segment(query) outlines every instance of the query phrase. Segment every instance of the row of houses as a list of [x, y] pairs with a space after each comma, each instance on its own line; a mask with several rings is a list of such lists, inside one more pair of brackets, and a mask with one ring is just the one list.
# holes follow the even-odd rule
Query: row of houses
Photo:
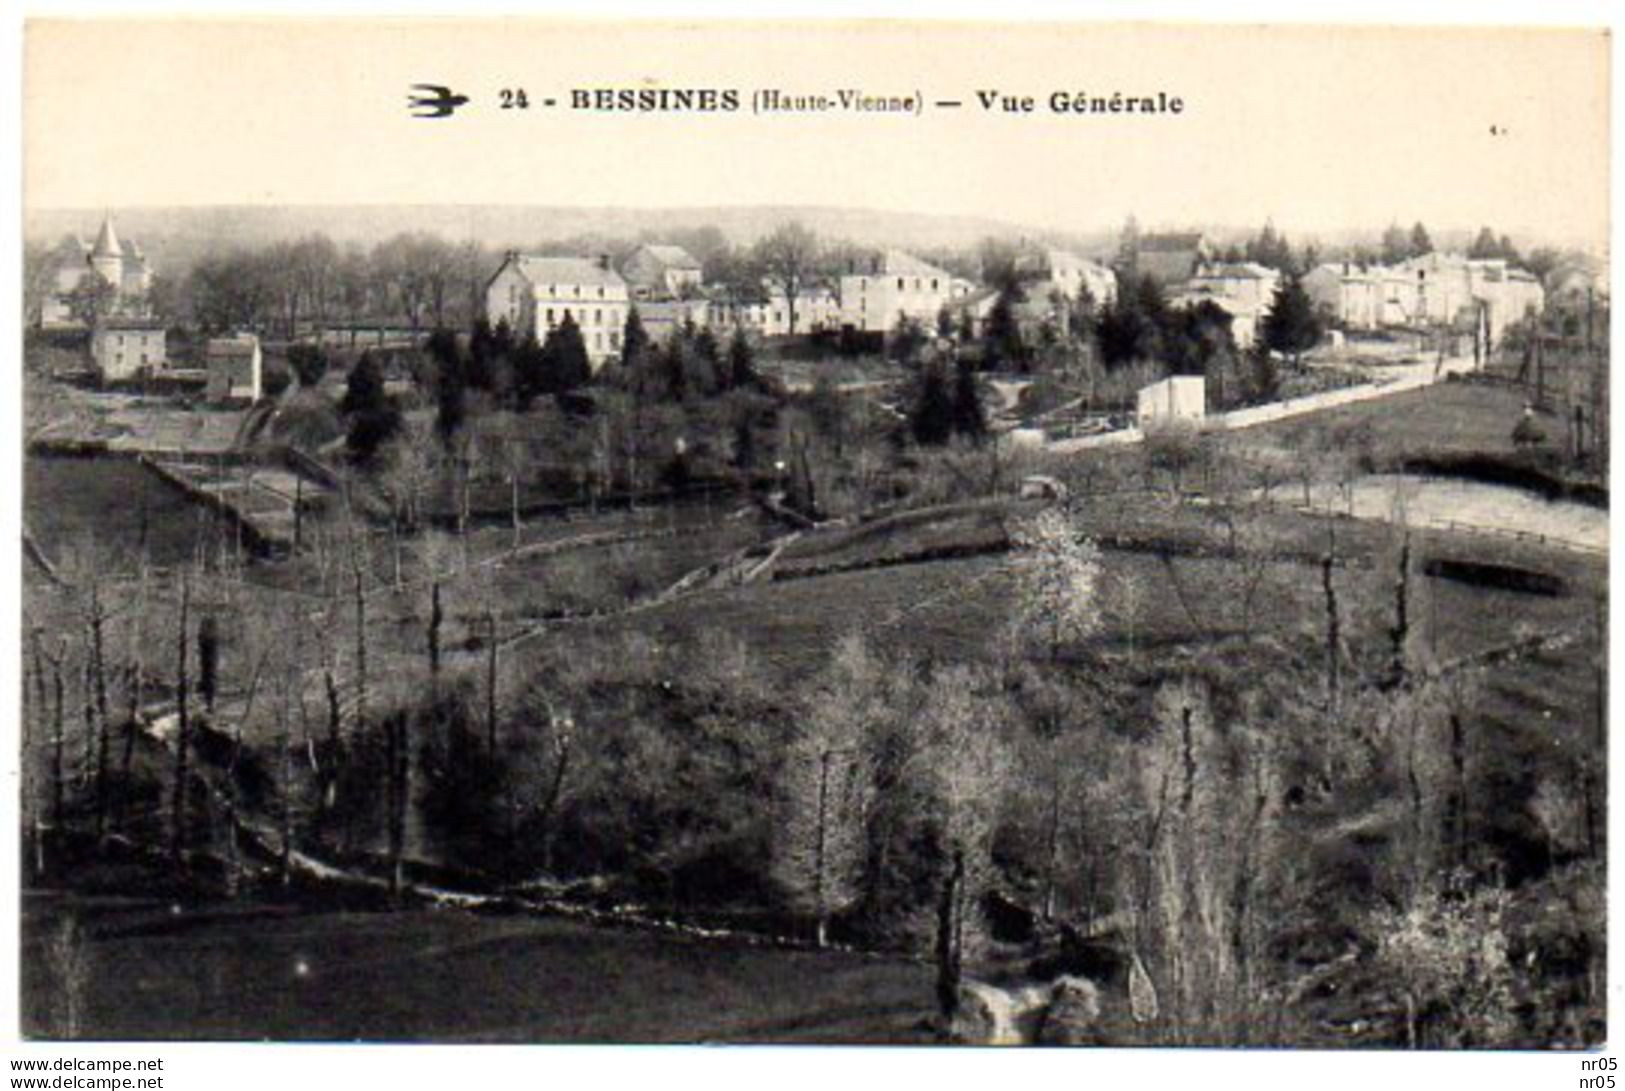
[[[986, 318], [994, 293], [904, 251], [892, 249], [850, 262], [837, 277], [798, 285], [793, 300], [782, 286], [766, 279], [756, 290], [706, 289], [699, 267], [681, 248], [651, 245], [642, 246], [616, 271], [607, 258], [547, 257], [508, 252], [486, 287], [486, 317], [543, 339], [569, 317], [581, 331], [594, 368], [619, 353], [626, 315], [634, 304], [646, 329], [656, 339], [687, 322], [726, 334], [737, 328], [766, 338], [833, 328], [886, 335], [908, 320], [931, 329], [945, 310], [956, 316], [969, 309], [975, 322]], [[1050, 309], [1057, 299], [1074, 300], [1085, 290], [1099, 303], [1116, 299], [1117, 277], [1108, 267], [1064, 251], [1045, 251], [1025, 274], [1031, 306]]]
[[1382, 328], [1453, 324], [1465, 317], [1476, 326], [1482, 321], [1493, 343], [1509, 325], [1544, 307], [1545, 293], [1540, 281], [1531, 273], [1511, 266], [1503, 259], [1470, 259], [1459, 255], [1431, 253], [1386, 266], [1333, 263], [1319, 265], [1302, 278], [1305, 289], [1323, 311], [1348, 328], [1366, 330]]

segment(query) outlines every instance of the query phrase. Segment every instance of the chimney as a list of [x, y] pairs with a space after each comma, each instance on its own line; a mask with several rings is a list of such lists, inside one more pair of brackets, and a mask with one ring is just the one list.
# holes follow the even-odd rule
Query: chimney
[[504, 264], [512, 263], [518, 260], [519, 256], [519, 251], [515, 249], [511, 249], [504, 252]]
[[602, 253], [598, 255], [597, 262], [600, 269], [605, 271], [609, 271], [611, 267], [610, 256], [606, 253]]

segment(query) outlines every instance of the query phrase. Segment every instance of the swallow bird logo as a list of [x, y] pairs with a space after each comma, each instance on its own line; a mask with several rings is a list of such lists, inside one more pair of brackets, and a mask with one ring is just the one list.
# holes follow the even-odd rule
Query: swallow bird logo
[[419, 118], [443, 118], [451, 116], [454, 110], [468, 102], [468, 95], [454, 94], [449, 87], [430, 84], [413, 84], [408, 99], [409, 109], [414, 111], [413, 116]]

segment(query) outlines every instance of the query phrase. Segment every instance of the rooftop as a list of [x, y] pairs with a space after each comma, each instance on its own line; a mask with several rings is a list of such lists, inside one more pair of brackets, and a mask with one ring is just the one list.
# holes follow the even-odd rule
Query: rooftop
[[578, 257], [548, 257], [528, 255], [517, 255], [509, 258], [523, 277], [534, 285], [572, 285], [622, 287], [625, 283], [618, 273], [598, 260]]
[[691, 269], [701, 269], [701, 264], [681, 246], [666, 244], [646, 244], [639, 248], [646, 251], [664, 265], [670, 268]]
[[206, 355], [210, 357], [251, 356], [259, 347], [258, 338], [251, 334], [211, 339], [206, 344]]
[[905, 276], [932, 277], [950, 279], [950, 273], [901, 250], [892, 249], [871, 258], [867, 263], [859, 263], [852, 275]]

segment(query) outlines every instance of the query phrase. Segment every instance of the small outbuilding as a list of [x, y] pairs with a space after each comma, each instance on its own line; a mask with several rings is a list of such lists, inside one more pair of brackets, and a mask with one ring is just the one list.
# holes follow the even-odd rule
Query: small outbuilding
[[250, 333], [208, 340], [205, 351], [205, 364], [207, 376], [206, 399], [214, 403], [237, 401], [256, 401], [262, 396], [262, 351], [258, 337]]
[[1141, 389], [1137, 396], [1137, 422], [1141, 430], [1175, 424], [1199, 424], [1205, 418], [1205, 379], [1200, 376], [1173, 376]]

